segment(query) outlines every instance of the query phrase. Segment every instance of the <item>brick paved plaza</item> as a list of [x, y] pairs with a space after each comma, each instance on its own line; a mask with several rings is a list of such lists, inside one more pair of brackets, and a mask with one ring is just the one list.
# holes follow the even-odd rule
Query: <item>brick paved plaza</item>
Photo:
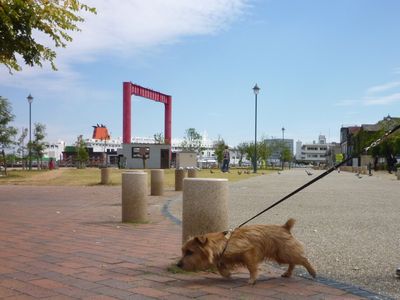
[[149, 214], [150, 222], [145, 224], [121, 224], [121, 187], [54, 187], [0, 186], [0, 298], [9, 300], [14, 299], [187, 299], [191, 298], [204, 299], [361, 299], [360, 295], [356, 296], [345, 291], [307, 279], [298, 277], [287, 279], [279, 278], [282, 271], [268, 266], [268, 272], [261, 275], [255, 287], [247, 285], [248, 272], [244, 272], [234, 275], [232, 280], [223, 279], [219, 275], [210, 273], [176, 273], [169, 271], [168, 267], [175, 263], [180, 254], [181, 234], [181, 227], [162, 215], [161, 210], [166, 201], [180, 196], [177, 192], [169, 191], [162, 197], [149, 197]]

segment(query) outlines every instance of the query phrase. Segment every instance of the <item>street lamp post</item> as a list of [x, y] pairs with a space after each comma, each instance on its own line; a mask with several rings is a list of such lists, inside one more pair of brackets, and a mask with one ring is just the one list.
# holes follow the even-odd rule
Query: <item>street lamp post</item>
[[253, 89], [255, 96], [255, 142], [254, 147], [255, 145], [254, 154], [253, 171], [255, 173], [257, 173], [257, 96], [259, 92], [260, 88], [259, 88], [256, 83], [255, 85], [253, 88]]
[[30, 93], [27, 98], [27, 99], [29, 103], [29, 148], [28, 146], [29, 154], [29, 170], [33, 169], [32, 168], [32, 160], [31, 145], [32, 147], [31, 140], [31, 105], [32, 103], [34, 98], [33, 98]]
[[286, 128], [282, 127], [282, 148], [281, 152], [282, 166], [282, 171], [284, 168], [284, 133], [285, 129]]

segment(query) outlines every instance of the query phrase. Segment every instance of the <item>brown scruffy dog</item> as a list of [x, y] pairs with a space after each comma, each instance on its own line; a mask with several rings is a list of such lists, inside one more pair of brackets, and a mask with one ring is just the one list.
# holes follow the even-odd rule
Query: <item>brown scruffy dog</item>
[[286, 277], [290, 277], [296, 264], [304, 266], [312, 277], [316, 276], [315, 270], [304, 255], [304, 251], [301, 243], [293, 237], [290, 231], [296, 221], [290, 218], [284, 225], [252, 225], [244, 226], [233, 231], [229, 239], [229, 233], [225, 232], [210, 233], [203, 235], [194, 237], [189, 239], [182, 248], [183, 258], [178, 262], [177, 266], [187, 271], [202, 270], [212, 267], [217, 267], [220, 274], [224, 277], [230, 277], [231, 271], [238, 266], [246, 266], [250, 273], [249, 284], [254, 284], [258, 275], [258, 265], [265, 260], [273, 260], [280, 264], [288, 264], [288, 270], [281, 276]]

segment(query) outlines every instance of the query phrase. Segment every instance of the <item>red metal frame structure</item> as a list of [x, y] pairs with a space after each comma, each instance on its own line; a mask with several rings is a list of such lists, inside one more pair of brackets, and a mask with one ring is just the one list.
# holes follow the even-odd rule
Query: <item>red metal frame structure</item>
[[164, 132], [165, 143], [171, 145], [172, 138], [171, 135], [172, 111], [172, 97], [168, 95], [146, 88], [142, 87], [131, 82], [123, 82], [123, 144], [131, 144], [131, 96], [133, 95], [143, 97], [155, 101], [159, 102], [164, 103], [165, 107]]

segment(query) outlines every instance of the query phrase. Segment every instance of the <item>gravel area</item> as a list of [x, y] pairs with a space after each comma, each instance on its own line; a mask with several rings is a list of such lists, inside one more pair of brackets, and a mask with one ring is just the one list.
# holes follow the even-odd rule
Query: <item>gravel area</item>
[[[376, 173], [372, 176], [363, 175], [359, 178], [352, 173], [344, 172], [334, 172], [257, 218], [250, 223], [271, 224], [282, 224], [290, 217], [296, 218], [297, 222], [293, 230], [294, 235], [304, 244], [308, 258], [315, 267], [319, 276], [354, 285], [387, 296], [400, 300], [400, 279], [396, 277], [395, 272], [400, 265], [400, 183], [393, 174]], [[229, 220], [232, 228], [238, 225], [310, 180], [323, 171], [312, 171], [314, 175], [308, 176], [304, 169], [294, 169], [241, 181], [230, 184]], [[181, 198], [171, 203], [170, 212], [181, 220]]]

